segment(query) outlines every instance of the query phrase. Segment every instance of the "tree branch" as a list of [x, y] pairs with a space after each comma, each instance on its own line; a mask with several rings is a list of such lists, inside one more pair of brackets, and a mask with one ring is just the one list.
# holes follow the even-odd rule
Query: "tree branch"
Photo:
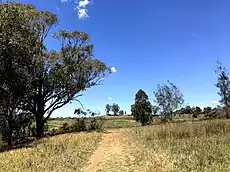
[[[53, 112], [53, 111], [55, 111], [56, 109], [58, 109], [64, 106], [65, 105], [70, 102], [69, 101], [71, 101], [70, 99], [68, 99], [62, 102], [60, 102], [55, 105], [51, 111], [49, 111], [48, 115], [47, 115], [47, 117], [43, 120], [44, 121], [44, 124], [49, 118]], [[58, 104], [60, 104], [59, 106]], [[57, 106], [58, 105], [58, 106]]]

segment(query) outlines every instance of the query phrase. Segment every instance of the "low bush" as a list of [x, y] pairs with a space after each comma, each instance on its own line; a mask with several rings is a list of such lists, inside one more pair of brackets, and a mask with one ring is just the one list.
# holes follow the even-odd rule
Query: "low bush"
[[70, 127], [68, 123], [66, 122], [64, 123], [63, 124], [59, 129], [61, 131], [65, 131], [66, 132], [70, 130]]
[[76, 132], [87, 131], [87, 118], [78, 118], [76, 119], [75, 119], [71, 126], [71, 129]]
[[54, 135], [66, 133], [75, 132], [93, 131], [102, 131], [103, 129], [105, 118], [103, 117], [94, 117], [88, 118], [85, 117], [81, 118], [76, 118], [70, 123], [67, 122], [63, 123], [61, 127], [58, 128], [60, 129], [52, 129], [49, 133], [48, 131], [47, 135]]
[[198, 118], [199, 114], [195, 113], [191, 116], [194, 118]]
[[90, 121], [88, 128], [88, 131], [94, 131], [94, 130], [98, 131], [102, 131], [103, 129], [104, 124], [105, 120], [104, 117], [94, 117], [96, 118], [91, 118]]

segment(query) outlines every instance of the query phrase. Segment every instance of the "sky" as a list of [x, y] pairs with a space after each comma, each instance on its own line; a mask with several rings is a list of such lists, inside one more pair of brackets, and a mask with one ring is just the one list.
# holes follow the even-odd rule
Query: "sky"
[[[83, 31], [88, 33], [94, 46], [94, 55], [112, 68], [114, 72], [105, 78], [102, 85], [87, 90], [79, 99], [85, 108], [104, 114], [106, 104], [118, 103], [123, 110], [130, 112], [130, 106], [134, 101], [134, 96], [139, 89], [143, 89], [148, 95], [151, 102], [153, 103], [153, 92], [156, 88], [158, 84], [164, 84], [168, 80], [178, 86], [183, 94], [185, 101], [185, 105], [197, 106], [216, 106], [219, 99], [215, 85], [216, 79], [215, 69], [217, 60], [221, 61], [230, 70], [230, 0], [224, 0], [136, 0], [129, 1], [119, 0], [84, 0], [80, 1], [60, 0], [19, 0], [19, 2], [33, 3], [37, 8], [47, 10], [56, 14], [60, 21], [58, 26], [53, 31], [60, 29], [77, 30]], [[81, 107], [78, 102], [74, 102], [58, 110], [53, 113], [52, 117], [62, 116], [64, 117], [73, 116], [74, 109]], [[49, 36], [46, 42], [48, 49], [57, 49], [60, 44]]]

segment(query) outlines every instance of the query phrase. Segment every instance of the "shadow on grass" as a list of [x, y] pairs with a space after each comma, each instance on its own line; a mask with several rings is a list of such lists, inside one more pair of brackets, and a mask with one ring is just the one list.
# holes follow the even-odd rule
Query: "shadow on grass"
[[[0, 148], [0, 153], [5, 152], [12, 150], [14, 150], [22, 148], [28, 148], [36, 146], [38, 144], [40, 143], [38, 143], [36, 144], [35, 141], [36, 140], [40, 140], [37, 138], [38, 139], [34, 138], [29, 138], [31, 139], [25, 139], [21, 141], [20, 142], [20, 143], [15, 144], [11, 146], [4, 146]], [[31, 145], [31, 143], [35, 142], [33, 143], [35, 143], [34, 145]]]
[[19, 141], [11, 146], [4, 146], [0, 148], [0, 153], [6, 152], [8, 151], [15, 150], [23, 148], [32, 148], [40, 144], [42, 139], [48, 138], [52, 138], [51, 137], [60, 135], [73, 133], [78, 134], [83, 132], [87, 133], [96, 132], [104, 132], [104, 130], [100, 131], [83, 131], [79, 132], [73, 131], [61, 131], [54, 133], [47, 133], [42, 137], [40, 138], [32, 137], [25, 139]]

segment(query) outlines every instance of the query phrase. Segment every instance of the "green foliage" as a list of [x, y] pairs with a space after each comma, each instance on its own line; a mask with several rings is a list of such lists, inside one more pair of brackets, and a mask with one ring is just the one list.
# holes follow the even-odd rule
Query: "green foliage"
[[230, 77], [229, 73], [228, 73], [226, 68], [219, 62], [217, 67], [217, 71], [216, 72], [218, 76], [217, 81], [218, 79], [216, 86], [219, 90], [218, 94], [219, 94], [221, 98], [220, 103], [226, 107], [225, 109], [226, 117], [229, 118], [230, 118], [230, 87]]
[[76, 120], [72, 123], [71, 128], [74, 132], [88, 131], [87, 130], [87, 118], [76, 118], [78, 119], [74, 119]]
[[105, 107], [106, 113], [106, 115], [108, 115], [111, 109], [111, 106], [108, 104], [107, 103]]
[[104, 117], [94, 117], [90, 119], [90, 123], [89, 126], [88, 131], [102, 131], [103, 129], [104, 124], [105, 120]]
[[146, 93], [141, 89], [136, 93], [135, 98], [135, 102], [131, 107], [131, 111], [133, 116], [136, 121], [142, 123], [140, 124], [145, 125], [151, 122], [152, 114], [152, 106], [150, 102], [148, 101], [148, 97]]
[[[96, 113], [89, 110], [89, 109], [85, 111], [81, 109], [75, 109], [75, 112], [73, 112], [79, 116], [83, 116], [78, 118], [75, 118], [70, 127], [72, 131], [78, 132], [83, 131], [99, 131], [103, 130], [104, 120], [105, 120], [104, 117], [97, 116], [100, 114], [96, 114]], [[84, 116], [88, 116], [86, 117], [84, 117]]]
[[49, 117], [55, 110], [60, 108], [72, 101], [77, 100], [80, 95], [79, 93], [84, 91], [88, 88], [95, 86], [101, 81], [99, 80], [111, 71], [104, 63], [99, 60], [94, 58], [93, 51], [93, 46], [90, 42], [88, 33], [76, 31], [69, 32], [65, 30], [61, 30], [54, 34], [54, 38], [61, 43], [62, 47], [55, 51], [46, 49], [45, 41], [49, 33], [58, 23], [58, 19], [56, 15], [44, 10], [39, 10], [31, 5], [12, 2], [13, 3], [4, 3], [0, 4], [0, 42], [1, 46], [0, 53], [0, 104], [8, 124], [8, 129], [9, 143], [12, 135], [12, 122], [15, 110], [19, 109], [27, 113], [29, 111], [35, 116], [36, 124], [36, 131], [38, 138], [44, 134], [45, 124]]
[[120, 109], [119, 105], [114, 103], [115, 104], [111, 105], [111, 108], [114, 113], [114, 115], [118, 115], [116, 114], [118, 113]]
[[78, 118], [74, 119], [74, 120], [71, 125], [68, 126], [68, 130], [67, 131], [73, 132], [90, 131], [102, 131], [103, 129], [104, 122], [104, 118], [102, 117], [94, 117], [86, 118], [88, 117], [84, 117], [82, 118]]
[[124, 111], [122, 110], [120, 110], [119, 113], [119, 115], [124, 115]]
[[204, 114], [207, 114], [212, 112], [212, 107], [205, 107], [203, 110]]
[[59, 130], [61, 131], [68, 132], [70, 129], [69, 123], [65, 122], [66, 123], [63, 123]]
[[193, 111], [192, 107], [188, 105], [188, 106], [182, 108], [178, 110], [180, 114], [192, 114], [193, 112]]
[[[3, 139], [7, 140], [8, 145], [11, 145], [13, 140], [13, 134], [18, 136], [18, 131], [16, 135], [15, 133], [15, 124], [17, 116], [20, 115], [18, 111], [20, 108], [21, 103], [25, 98], [25, 96], [30, 94], [32, 77], [31, 77], [29, 69], [31, 64], [33, 63], [33, 57], [39, 49], [36, 44], [36, 42], [39, 38], [39, 37], [35, 28], [34, 29], [35, 23], [32, 22], [33, 14], [35, 12], [35, 8], [31, 5], [25, 5], [18, 3], [4, 3], [0, 5], [0, 43], [1, 47], [0, 52], [0, 93], [1, 123], [3, 123], [4, 128], [1, 129], [3, 133]], [[19, 129], [18, 125], [16, 129]]]
[[195, 109], [195, 113], [198, 114], [202, 113], [202, 109], [201, 108], [197, 106]]
[[152, 111], [153, 115], [156, 115], [158, 112], [160, 108], [157, 106], [152, 106]]
[[158, 85], [156, 91], [154, 91], [155, 101], [158, 105], [163, 114], [166, 118], [172, 119], [172, 117], [173, 111], [180, 107], [183, 103], [184, 102], [183, 98], [183, 94], [180, 91], [178, 87], [168, 81], [168, 84], [160, 85]]

